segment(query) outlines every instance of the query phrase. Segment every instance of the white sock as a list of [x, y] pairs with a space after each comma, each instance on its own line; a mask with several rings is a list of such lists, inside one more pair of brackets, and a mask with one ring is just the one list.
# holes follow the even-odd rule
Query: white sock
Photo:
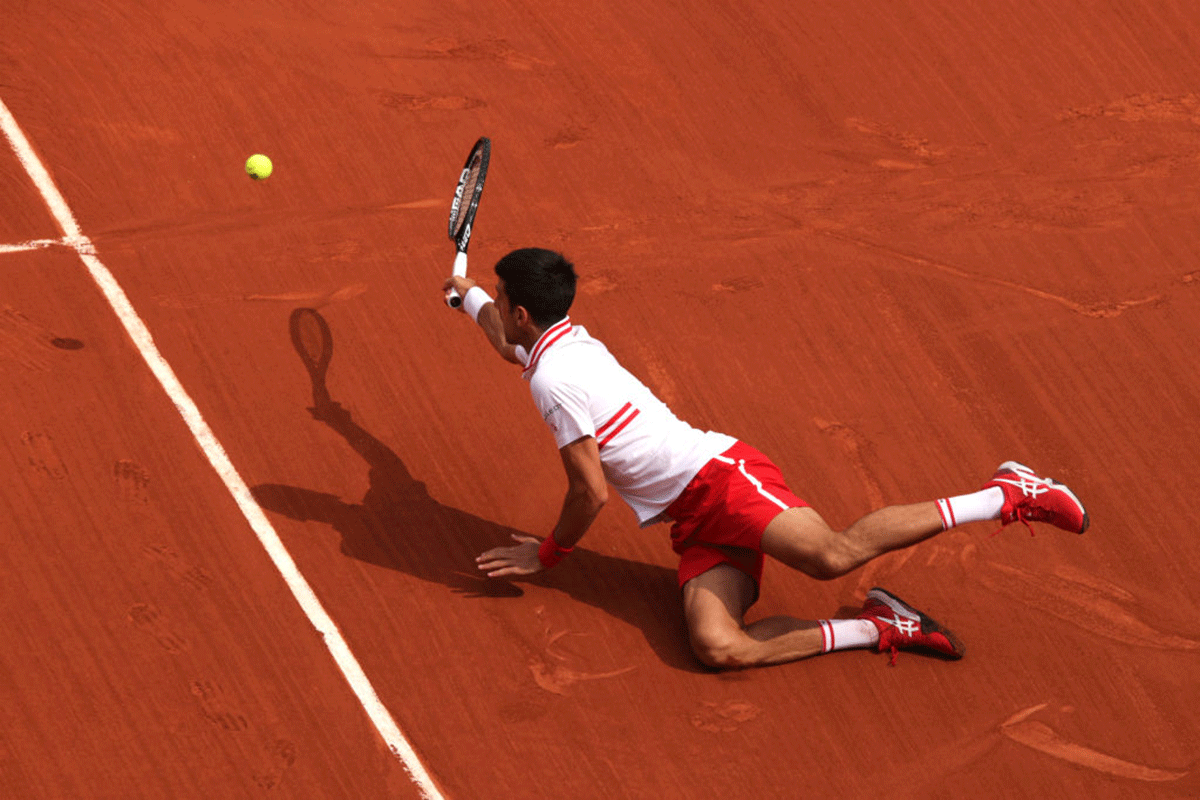
[[971, 494], [937, 500], [937, 506], [942, 519], [943, 531], [955, 526], [971, 522], [993, 520], [999, 519], [1004, 500], [1003, 490], [997, 486], [993, 486]]
[[879, 643], [879, 632], [875, 623], [868, 619], [827, 619], [819, 621], [823, 638], [823, 653], [851, 648], [874, 647]]

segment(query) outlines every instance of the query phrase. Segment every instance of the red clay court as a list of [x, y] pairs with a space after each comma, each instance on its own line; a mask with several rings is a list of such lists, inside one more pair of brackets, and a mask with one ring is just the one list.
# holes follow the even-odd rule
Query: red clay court
[[[5, 466], [0, 671], [0, 793], [6, 797], [239, 798], [1195, 797], [1200, 794], [1200, 559], [1192, 476], [1199, 445], [1200, 8], [1184, 2], [598, 2], [49, 2], [6, 1], [0, 12], [0, 458]], [[684, 419], [740, 437], [772, 456], [798, 494], [839, 527], [874, 507], [974, 490], [1009, 458], [1067, 482], [1087, 504], [1093, 527], [1081, 538], [1048, 527], [969, 525], [825, 584], [769, 563], [756, 615], [830, 616], [881, 584], [952, 628], [969, 648], [962, 662], [854, 651], [769, 669], [723, 674], [703, 670], [687, 648], [666, 527], [643, 530], [615, 498], [570, 560], [530, 583], [482, 580], [473, 557], [519, 531], [543, 536], [560, 510], [563, 469], [522, 380], [440, 296], [454, 253], [444, 233], [454, 179], [472, 141], [492, 137], [492, 163], [471, 246], [471, 272], [491, 289], [490, 264], [514, 246], [561, 248], [582, 273], [573, 319], [585, 325]], [[311, 381], [289, 338], [289, 315], [298, 307], [318, 308], [335, 342], [326, 388], [346, 413], [314, 419]], [[254, 183], [241, 167], [257, 151], [274, 159], [274, 176]]]

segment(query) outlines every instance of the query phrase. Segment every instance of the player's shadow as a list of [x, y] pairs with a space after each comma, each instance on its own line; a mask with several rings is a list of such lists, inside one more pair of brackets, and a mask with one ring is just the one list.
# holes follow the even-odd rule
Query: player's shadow
[[[521, 597], [524, 593], [519, 584], [485, 577], [476, 571], [475, 557], [489, 548], [513, 544], [511, 534], [524, 533], [439, 502], [428, 494], [425, 484], [413, 477], [400, 457], [353, 419], [348, 411], [331, 398], [323, 379], [326, 367], [331, 353], [325, 351], [323, 359], [306, 357], [294, 326], [293, 337], [313, 380], [314, 405], [308, 409], [314, 418], [338, 434], [363, 458], [369, 470], [369, 488], [360, 503], [345, 502], [333, 494], [314, 489], [264, 483], [251, 489], [262, 508], [302, 521], [315, 520], [331, 525], [341, 536], [342, 553], [378, 566], [402, 571], [423, 580], [442, 584], [469, 597]], [[535, 575], [525, 582], [563, 591], [577, 601], [592, 605], [640, 629], [657, 655], [670, 666], [687, 671], [704, 671], [688, 646], [676, 576], [673, 570], [579, 548], [551, 573]], [[311, 322], [315, 314], [326, 349], [331, 352], [332, 339], [326, 324], [314, 311], [305, 310]]]

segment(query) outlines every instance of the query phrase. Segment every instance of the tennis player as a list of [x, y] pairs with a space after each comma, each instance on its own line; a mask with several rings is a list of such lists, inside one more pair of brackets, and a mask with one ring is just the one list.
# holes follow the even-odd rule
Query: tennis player
[[610, 484], [636, 514], [642, 526], [669, 521], [673, 548], [680, 558], [678, 574], [691, 646], [701, 662], [715, 668], [737, 668], [782, 663], [846, 648], [874, 648], [895, 660], [897, 649], [927, 648], [953, 659], [961, 658], [965, 648], [949, 630], [884, 589], [871, 589], [860, 613], [854, 618], [809, 620], [777, 616], [746, 623], [745, 616], [758, 597], [765, 555], [818, 579], [834, 579], [889, 551], [907, 547], [957, 525], [984, 520], [1044, 522], [1081, 534], [1090, 524], [1085, 508], [1067, 487], [1014, 462], [1004, 462], [979, 491], [927, 502], [881, 508], [837, 532], [789, 488], [774, 463], [755, 448], [724, 434], [696, 429], [678, 418], [645, 385], [623, 368], [602, 344], [568, 317], [577, 285], [574, 267], [562, 254], [544, 249], [517, 249], [496, 263], [496, 299], [470, 279], [454, 276], [443, 285], [463, 295], [463, 311], [476, 321], [500, 356], [521, 366], [538, 410], [557, 442], [569, 485], [555, 528], [544, 539], [515, 535], [516, 544], [494, 548], [477, 557], [478, 568], [494, 578], [513, 578], [549, 569], [568, 556], [608, 500]]

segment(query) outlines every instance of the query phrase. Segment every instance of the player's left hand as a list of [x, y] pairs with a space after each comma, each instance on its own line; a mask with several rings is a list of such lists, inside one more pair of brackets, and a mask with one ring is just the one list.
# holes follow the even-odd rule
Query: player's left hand
[[538, 555], [541, 540], [535, 537], [517, 534], [511, 536], [518, 544], [514, 546], [494, 548], [477, 557], [476, 561], [479, 569], [486, 572], [489, 577], [500, 577], [529, 575], [544, 570]]

